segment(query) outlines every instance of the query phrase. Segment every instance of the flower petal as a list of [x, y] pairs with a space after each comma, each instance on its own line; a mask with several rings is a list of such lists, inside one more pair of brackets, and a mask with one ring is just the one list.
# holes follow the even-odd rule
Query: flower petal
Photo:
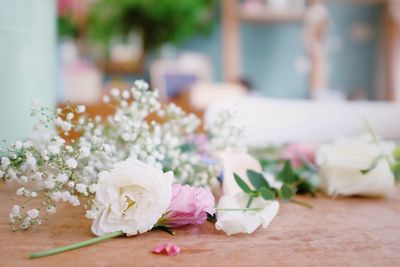
[[169, 243], [164, 243], [160, 245], [156, 246], [152, 249], [152, 252], [156, 254], [164, 254], [168, 256], [175, 256], [179, 254], [181, 250], [179, 247], [172, 243], [167, 242]]

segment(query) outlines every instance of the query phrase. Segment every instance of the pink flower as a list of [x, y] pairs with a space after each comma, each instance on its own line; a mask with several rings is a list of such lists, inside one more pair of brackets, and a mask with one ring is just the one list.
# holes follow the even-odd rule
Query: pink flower
[[315, 164], [315, 148], [313, 145], [307, 144], [301, 144], [297, 143], [299, 144], [291, 144], [285, 147], [285, 148], [282, 153], [282, 157], [285, 159], [290, 160], [293, 166], [297, 168], [303, 166], [305, 162], [312, 163], [310, 164]]
[[282, 153], [282, 157], [287, 160], [290, 160], [293, 166], [297, 168], [298, 167], [302, 167], [306, 161], [312, 164], [316, 163], [315, 162], [315, 146], [313, 145], [308, 144], [294, 143], [295, 144], [290, 144], [284, 148], [284, 149]]
[[190, 224], [199, 225], [204, 223], [207, 218], [207, 213], [213, 215], [215, 212], [215, 200], [213, 195], [208, 188], [193, 187], [188, 185], [174, 184], [172, 188], [172, 198], [171, 203], [166, 213], [161, 220], [161, 223], [169, 227], [174, 228]]
[[179, 254], [181, 250], [179, 247], [172, 243], [165, 243], [154, 247], [152, 250], [153, 253], [160, 254], [165, 254], [169, 256], [175, 256]]

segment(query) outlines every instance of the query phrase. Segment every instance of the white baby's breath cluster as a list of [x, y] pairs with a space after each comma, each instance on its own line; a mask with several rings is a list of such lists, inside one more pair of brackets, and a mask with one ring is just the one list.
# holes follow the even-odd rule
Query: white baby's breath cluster
[[[130, 90], [112, 89], [109, 95], [103, 96], [103, 101], [115, 107], [115, 113], [105, 118], [98, 116], [92, 119], [86, 113], [86, 108], [82, 105], [59, 108], [55, 112], [36, 106], [32, 108], [32, 114], [39, 117], [32, 136], [28, 141], [18, 141], [10, 145], [6, 150], [0, 151], [0, 179], [21, 184], [16, 193], [16, 201], [23, 204], [15, 205], [10, 213], [10, 221], [14, 230], [27, 229], [48, 219], [48, 215], [56, 212], [58, 203], [64, 202], [74, 206], [83, 206], [88, 212], [89, 218], [93, 199], [96, 192], [96, 185], [99, 172], [111, 169], [114, 164], [132, 157], [165, 171], [172, 169], [176, 182], [200, 186], [213, 184], [221, 169], [210, 157], [215, 149], [219, 149], [225, 145], [237, 144], [237, 130], [229, 126], [228, 118], [223, 116], [217, 124], [209, 127], [211, 139], [206, 151], [199, 153], [198, 149], [187, 142], [187, 135], [195, 135], [201, 120], [192, 114], [188, 114], [174, 104], [162, 106], [159, 100], [158, 91], [151, 90], [145, 81], [136, 81]], [[223, 133], [225, 137], [219, 137], [219, 132]], [[67, 135], [69, 141], [64, 140]], [[71, 136], [78, 136], [75, 140]], [[226, 131], [223, 127], [230, 128]]]
[[227, 110], [220, 112], [207, 126], [206, 124], [206, 129], [210, 138], [209, 146], [211, 151], [221, 151], [227, 148], [246, 149], [244, 128], [238, 120], [236, 114], [232, 111]]

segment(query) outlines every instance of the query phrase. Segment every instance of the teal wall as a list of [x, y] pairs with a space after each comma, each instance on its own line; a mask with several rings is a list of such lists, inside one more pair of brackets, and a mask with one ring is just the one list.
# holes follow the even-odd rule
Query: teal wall
[[34, 121], [30, 116], [31, 100], [35, 99], [43, 105], [49, 107], [54, 106], [55, 78], [56, 73], [55, 68], [55, 0], [0, 0], [0, 139], [9, 142], [28, 137]]
[[[381, 4], [369, 4], [361, 5], [341, 3], [332, 0], [327, 2], [331, 17], [329, 33], [327, 38], [328, 76], [331, 89], [341, 91], [349, 95], [357, 91], [361, 91], [370, 98], [375, 97], [377, 80], [375, 75], [377, 66], [378, 47], [381, 36], [379, 28], [383, 9]], [[271, 97], [308, 98], [308, 75], [296, 72], [295, 62], [306, 55], [302, 40], [302, 23], [288, 23], [286, 24], [242, 24], [241, 30], [242, 62], [243, 77], [251, 82], [259, 94]], [[192, 50], [207, 53], [214, 62], [215, 77], [219, 82], [222, 78], [221, 71], [222, 65], [221, 26], [219, 18], [213, 31], [209, 37], [196, 37], [179, 46], [181, 50]], [[362, 23], [371, 27], [374, 37], [370, 40], [361, 42], [351, 39], [351, 28], [354, 23]]]

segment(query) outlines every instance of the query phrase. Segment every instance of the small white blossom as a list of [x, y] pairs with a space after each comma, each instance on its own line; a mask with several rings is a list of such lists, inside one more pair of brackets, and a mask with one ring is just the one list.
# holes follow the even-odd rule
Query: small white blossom
[[75, 182], [73, 181], [69, 181], [67, 185], [69, 186], [67, 187], [73, 188], [75, 186]]
[[37, 209], [32, 209], [28, 211], [27, 214], [31, 219], [34, 219], [38, 217], [39, 215], [39, 210]]
[[86, 192], [87, 186], [85, 184], [79, 183], [77, 185], [76, 183], [76, 188], [77, 192], [81, 193], [85, 193]]
[[68, 146], [65, 147], [65, 148], [69, 153], [73, 153], [73, 147], [68, 145]]
[[54, 206], [49, 206], [46, 208], [46, 212], [50, 214], [54, 214], [56, 211], [56, 207]]
[[32, 157], [34, 156], [30, 156], [28, 157], [27, 157], [26, 161], [29, 165], [33, 167], [34, 165], [35, 167], [37, 162], [36, 158]]
[[76, 109], [76, 111], [78, 114], [83, 113], [86, 111], [86, 106], [84, 105], [78, 105]]
[[29, 228], [30, 224], [30, 222], [28, 221], [24, 221], [22, 222], [20, 228], [25, 230]]
[[8, 157], [2, 157], [1, 160], [1, 165], [4, 167], [8, 167], [10, 164], [11, 163]]
[[103, 102], [105, 103], [109, 103], [110, 101], [110, 97], [108, 95], [104, 95], [103, 98]]
[[30, 148], [32, 146], [32, 142], [28, 141], [26, 141], [25, 143], [24, 141], [23, 147], [26, 149]]
[[78, 156], [81, 158], [85, 158], [89, 156], [90, 154], [90, 148], [89, 148], [85, 146], [83, 147], [81, 147], [79, 151], [80, 155]]
[[68, 168], [73, 169], [75, 169], [76, 168], [78, 164], [76, 160], [73, 158], [68, 158], [70, 159], [66, 160], [66, 164]]
[[20, 181], [23, 183], [27, 183], [28, 181], [28, 177], [27, 177], [24, 175], [23, 174], [20, 178]]
[[86, 218], [91, 219], [92, 219], [96, 218], [97, 212], [93, 210], [87, 210], [86, 213]]
[[68, 176], [66, 174], [62, 173], [58, 175], [57, 175], [56, 179], [58, 182], [65, 183], [68, 181]]
[[51, 198], [53, 201], [57, 201], [56, 202], [61, 200], [61, 195], [63, 194], [59, 191], [55, 191], [57, 192], [53, 192], [51, 196]]
[[70, 195], [69, 202], [70, 204], [75, 207], [80, 205], [80, 202], [77, 196], [73, 195], [71, 197]]
[[16, 205], [14, 205], [12, 209], [12, 213], [14, 216], [18, 216], [20, 213], [20, 206]]
[[59, 153], [60, 152], [60, 148], [59, 145], [53, 144], [54, 145], [50, 145], [48, 146], [48, 150], [51, 154], [55, 154], [54, 155]]
[[70, 113], [67, 114], [66, 118], [69, 122], [70, 121], [73, 119], [74, 115], [71, 111]]
[[69, 201], [71, 197], [71, 195], [69, 191], [65, 191], [61, 193], [61, 199], [64, 201]]
[[110, 93], [113, 97], [117, 98], [120, 94], [120, 90], [118, 88], [115, 88], [111, 89]]
[[122, 98], [127, 99], [129, 99], [130, 95], [129, 91], [128, 90], [124, 90], [124, 92], [123, 90], [121, 96], [122, 94]]
[[50, 180], [46, 180], [48, 181], [44, 181], [44, 187], [48, 189], [52, 189], [55, 185], [55, 182]]
[[37, 193], [35, 192], [31, 192], [30, 196], [31, 198], [35, 198], [37, 195]]
[[22, 148], [23, 144], [21, 141], [16, 141], [15, 144], [15, 149], [20, 150]]
[[91, 184], [88, 188], [88, 189], [90, 193], [95, 193], [97, 189], [97, 184]]
[[26, 188], [22, 187], [20, 188], [16, 191], [16, 195], [21, 196], [23, 196], [25, 191], [25, 189]]

